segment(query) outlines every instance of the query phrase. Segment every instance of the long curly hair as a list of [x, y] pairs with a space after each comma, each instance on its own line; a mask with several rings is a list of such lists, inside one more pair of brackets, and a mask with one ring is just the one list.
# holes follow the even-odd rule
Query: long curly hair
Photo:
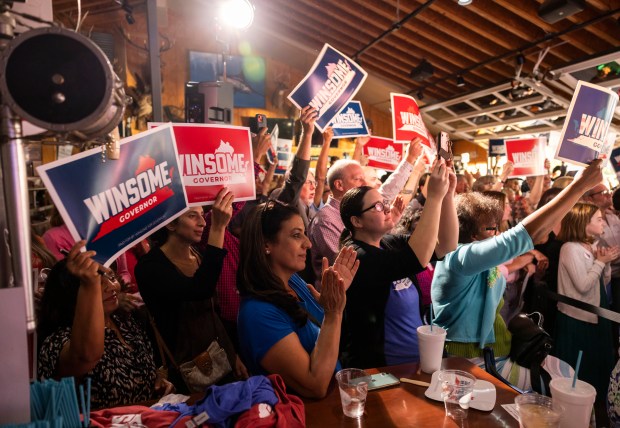
[[275, 242], [284, 222], [299, 214], [296, 208], [282, 203], [276, 200], [272, 200], [256, 207], [242, 227], [240, 241], [240, 254], [239, 268], [237, 272], [237, 286], [242, 297], [251, 297], [271, 303], [285, 311], [299, 327], [305, 325], [308, 320], [308, 314], [287, 291], [286, 284], [274, 273], [265, 250], [267, 242]]

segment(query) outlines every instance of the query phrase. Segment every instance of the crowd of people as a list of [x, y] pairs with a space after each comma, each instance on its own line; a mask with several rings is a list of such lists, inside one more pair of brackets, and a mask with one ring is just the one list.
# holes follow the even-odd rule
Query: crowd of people
[[[188, 392], [181, 373], [169, 364], [168, 376], [157, 368], [164, 362], [153, 335], [159, 335], [177, 364], [194, 359], [216, 339], [224, 350], [232, 371], [217, 382], [224, 383], [259, 374], [280, 374], [288, 387], [304, 397], [323, 398], [335, 372], [342, 367], [366, 368], [420, 361], [416, 328], [432, 320], [447, 331], [445, 355], [464, 357], [481, 364], [485, 347], [492, 347], [500, 373], [523, 388], [531, 386], [528, 370], [510, 359], [511, 335], [506, 325], [518, 312], [539, 310], [544, 316], [546, 328], [556, 341], [551, 356], [544, 364], [549, 373], [565, 374], [575, 365], [579, 349], [584, 351], [580, 377], [597, 388], [597, 400], [606, 400], [611, 373], [618, 355], [618, 326], [587, 311], [545, 298], [544, 288], [600, 307], [620, 309], [620, 220], [612, 204], [612, 194], [604, 182], [599, 159], [575, 176], [552, 180], [549, 176], [512, 178], [512, 165], [507, 162], [500, 175], [474, 176], [467, 172], [456, 174], [452, 161], [438, 158], [425, 166], [421, 139], [412, 140], [396, 170], [380, 181], [361, 153], [368, 138], [358, 138], [352, 158], [327, 163], [332, 131], [315, 131], [316, 110], [308, 106], [301, 111], [297, 152], [283, 181], [274, 178], [274, 165], [261, 164], [271, 139], [265, 128], [253, 137], [257, 200], [234, 203], [234, 195], [224, 187], [210, 207], [190, 209], [119, 258], [111, 270], [96, 263], [82, 241], [74, 243], [60, 219], [32, 248], [38, 268], [51, 268], [38, 293], [39, 376], [46, 378], [91, 377], [93, 409], [148, 400], [174, 390]], [[310, 147], [318, 141], [322, 146], [315, 170], [310, 171]]]

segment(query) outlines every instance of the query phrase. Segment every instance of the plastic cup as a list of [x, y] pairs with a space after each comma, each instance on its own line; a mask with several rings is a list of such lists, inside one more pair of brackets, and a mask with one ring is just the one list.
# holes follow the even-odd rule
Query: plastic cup
[[469, 373], [458, 370], [441, 370], [438, 379], [440, 383], [442, 392], [441, 395], [445, 405], [446, 416], [456, 420], [459, 420], [467, 418], [469, 406], [471, 400], [476, 378]]
[[431, 332], [431, 325], [424, 325], [417, 328], [418, 342], [420, 358], [420, 367], [422, 372], [431, 374], [440, 369], [441, 367], [442, 360], [446, 335], [446, 330], [434, 325]]
[[593, 406], [596, 396], [596, 389], [585, 381], [577, 380], [574, 390], [572, 387], [572, 378], [556, 378], [551, 380], [550, 385], [551, 394], [554, 402], [558, 403], [564, 407], [564, 411], [560, 420], [560, 426], [563, 428], [581, 428], [588, 427], [590, 422]]
[[336, 380], [338, 381], [342, 407], [344, 415], [349, 417], [356, 418], [361, 417], [364, 412], [365, 405], [368, 388], [371, 379], [370, 375], [363, 370], [352, 368], [347, 368], [336, 373]]
[[519, 420], [522, 428], [558, 428], [560, 420], [564, 407], [554, 401], [549, 397], [534, 393], [527, 393], [516, 397], [515, 402], [519, 415]]

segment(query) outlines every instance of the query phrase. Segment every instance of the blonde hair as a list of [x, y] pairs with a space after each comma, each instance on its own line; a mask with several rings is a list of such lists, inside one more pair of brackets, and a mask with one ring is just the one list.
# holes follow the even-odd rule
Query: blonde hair
[[586, 228], [595, 214], [600, 210], [598, 206], [588, 203], [577, 203], [564, 217], [561, 223], [561, 229], [557, 239], [564, 242], [575, 242], [592, 243], [595, 239], [586, 235]]

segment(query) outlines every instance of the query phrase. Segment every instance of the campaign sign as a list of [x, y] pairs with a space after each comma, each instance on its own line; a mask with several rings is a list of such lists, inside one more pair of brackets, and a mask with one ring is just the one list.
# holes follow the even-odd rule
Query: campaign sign
[[489, 142], [489, 156], [504, 156], [506, 155], [506, 151], [504, 143], [504, 139], [490, 139]]
[[343, 138], [352, 138], [370, 135], [364, 117], [361, 103], [358, 101], [350, 101], [344, 109], [340, 113], [335, 116], [330, 125], [334, 132], [333, 139]]
[[587, 82], [579, 81], [570, 105], [568, 111], [562, 131], [559, 144], [555, 155], [556, 159], [583, 166], [587, 165], [591, 161], [600, 157], [618, 100], [618, 94], [611, 90]]
[[369, 161], [368, 166], [381, 169], [388, 171], [394, 171], [397, 167], [401, 160], [403, 155], [403, 144], [395, 143], [392, 139], [377, 137], [371, 137], [369, 141], [363, 146], [363, 154], [367, 156]]
[[37, 170], [71, 234], [76, 241], [83, 239], [87, 241], [86, 248], [97, 252], [93, 259], [108, 267], [121, 253], [184, 212], [187, 207], [187, 201], [179, 171], [174, 135], [169, 124], [121, 140], [119, 160], [102, 161], [101, 148], [96, 148], [40, 166]]
[[[173, 123], [172, 127], [174, 131], [183, 182], [187, 195], [189, 206], [200, 206], [213, 204], [218, 193], [223, 187], [227, 187], [234, 195], [234, 201], [252, 200], [256, 198], [253, 164], [253, 155], [249, 128], [236, 126], [186, 123]], [[161, 126], [161, 123], [149, 123], [149, 127]]]
[[407, 143], [417, 137], [421, 138], [424, 145], [435, 150], [437, 148], [432, 144], [430, 135], [423, 121], [417, 104], [414, 98], [408, 95], [391, 93], [391, 103], [394, 141], [403, 143]]
[[509, 178], [527, 176], [531, 176], [544, 175], [546, 172], [544, 168], [545, 154], [546, 139], [542, 138], [532, 138], [534, 139], [505, 140], [505, 148], [507, 159], [514, 163], [514, 169]]
[[275, 173], [278, 174], [284, 174], [288, 169], [293, 157], [292, 151], [292, 147], [293, 143], [292, 140], [282, 139], [278, 139], [277, 154], [277, 162]]
[[610, 162], [615, 172], [618, 173], [620, 172], [620, 147], [612, 150], [610, 157]]
[[314, 124], [322, 133], [335, 116], [343, 110], [361, 87], [367, 76], [366, 72], [352, 60], [326, 43], [307, 75], [301, 81], [287, 97], [299, 109], [309, 105], [318, 110], [318, 118]]

